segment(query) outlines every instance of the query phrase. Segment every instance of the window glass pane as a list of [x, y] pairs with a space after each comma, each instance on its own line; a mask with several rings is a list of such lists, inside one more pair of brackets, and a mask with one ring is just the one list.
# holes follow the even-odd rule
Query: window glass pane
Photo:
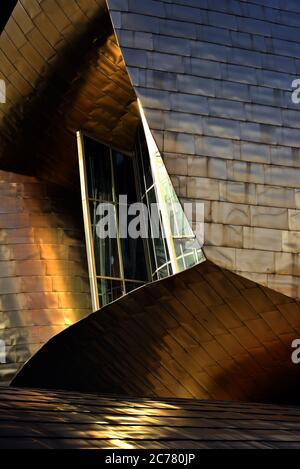
[[[120, 277], [120, 265], [119, 260], [118, 245], [116, 237], [108, 236], [104, 238], [98, 236], [96, 228], [98, 223], [101, 218], [95, 215], [98, 202], [90, 202], [91, 224], [93, 238], [94, 248], [95, 263], [96, 271], [96, 275], [100, 276], [115, 277]], [[115, 211], [115, 207], [111, 206], [113, 211]]]
[[168, 268], [171, 266], [167, 265], [163, 267], [157, 271], [157, 275], [158, 279], [161, 279], [167, 277], [172, 273], [170, 269]]
[[110, 152], [109, 148], [94, 140], [89, 138], [85, 138], [85, 154], [88, 189], [89, 198], [110, 201], [112, 200], [112, 180], [111, 167]]
[[126, 293], [128, 293], [142, 286], [144, 284], [131, 282], [126, 282]]
[[148, 278], [146, 264], [144, 245], [144, 240], [141, 238], [134, 239], [127, 237], [128, 238], [121, 239], [121, 243], [123, 256], [124, 276], [126, 279], [145, 280], [145, 282]]
[[197, 252], [193, 253], [195, 254], [188, 255], [184, 257], [184, 259], [186, 267], [187, 268], [191, 267], [198, 263]]
[[99, 298], [99, 303], [101, 307], [106, 305], [110, 303], [120, 297], [124, 294], [122, 284], [123, 283], [119, 281], [115, 281], [107, 279], [98, 279], [97, 282], [98, 286]]
[[113, 151], [114, 173], [115, 184], [116, 198], [116, 202], [119, 202], [119, 195], [127, 195], [127, 199], [128, 203], [132, 203], [137, 201], [137, 193], [136, 189], [134, 169], [133, 162], [132, 158], [119, 152]]

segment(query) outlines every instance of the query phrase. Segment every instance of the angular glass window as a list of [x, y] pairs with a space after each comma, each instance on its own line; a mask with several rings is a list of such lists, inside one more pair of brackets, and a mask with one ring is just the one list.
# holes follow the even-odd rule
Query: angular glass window
[[202, 251], [185, 213], [178, 199], [160, 154], [147, 124], [143, 111], [140, 105], [142, 121], [137, 133], [135, 151], [129, 155], [77, 132], [81, 188], [88, 261], [93, 309], [96, 310], [149, 281], [161, 279], [191, 267], [204, 260]]

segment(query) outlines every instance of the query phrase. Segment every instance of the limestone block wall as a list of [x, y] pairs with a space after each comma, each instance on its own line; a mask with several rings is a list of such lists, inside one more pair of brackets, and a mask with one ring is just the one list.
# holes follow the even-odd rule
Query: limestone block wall
[[0, 365], [0, 384], [9, 381], [24, 362], [51, 337], [91, 312], [89, 282], [88, 282], [80, 199], [64, 190], [31, 177], [0, 171], [0, 340], [5, 342], [6, 362]]
[[293, 297], [300, 297], [300, 106], [292, 102], [292, 81], [300, 76], [300, 4], [292, 0], [283, 2], [263, 0], [250, 2], [242, 0], [213, 1], [201, 0], [160, 0], [141, 2], [134, 0], [108, 0], [110, 13], [132, 82], [143, 104], [150, 127], [164, 156], [167, 167], [181, 200], [203, 201], [205, 205], [205, 255], [217, 264]]

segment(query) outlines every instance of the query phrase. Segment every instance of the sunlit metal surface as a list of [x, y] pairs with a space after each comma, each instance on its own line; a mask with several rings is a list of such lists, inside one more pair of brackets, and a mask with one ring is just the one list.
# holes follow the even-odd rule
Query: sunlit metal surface
[[111, 15], [128, 70], [138, 96], [142, 102], [149, 124], [181, 200], [200, 200], [205, 202], [205, 256], [217, 264], [293, 297], [300, 297], [300, 236], [300, 108], [292, 100], [292, 81], [299, 77], [300, 8], [296, 1], [272, 2], [262, 0], [255, 3], [232, 0], [225, 1], [185, 0], [168, 1], [108, 0]]
[[76, 130], [84, 130], [108, 143], [115, 141], [123, 149], [133, 149], [135, 133], [139, 118], [135, 95], [129, 80], [121, 53], [114, 36], [105, 1], [85, 0], [70, 2], [41, 1], [33, 4], [24, 0], [19, 0], [17, 5], [0, 38], [1, 59], [0, 64], [1, 78], [5, 79], [7, 87], [7, 103], [1, 106], [0, 133], [1, 142], [0, 153], [0, 167], [26, 172], [66, 186], [72, 186], [78, 190], [79, 186], [76, 134]]
[[300, 415], [300, 407], [224, 402], [214, 402], [180, 399], [151, 399], [89, 394], [78, 394], [69, 392], [7, 388], [1, 388], [0, 393], [0, 449], [7, 449], [92, 449], [173, 449], [177, 448], [196, 449], [229, 449], [238, 448], [242, 449], [299, 448], [300, 433], [299, 429]]
[[9, 382], [22, 364], [48, 340], [63, 329], [90, 313], [91, 304], [81, 218], [81, 214], [76, 209], [76, 203], [80, 204], [80, 197], [53, 184], [43, 182], [34, 177], [25, 176], [0, 170], [0, 340], [6, 350], [1, 354], [0, 375], [0, 384]]
[[230, 400], [245, 400], [259, 402], [299, 403], [298, 383], [300, 368], [291, 361], [291, 342], [300, 335], [300, 307], [298, 302], [218, 267], [207, 261], [176, 276], [146, 285], [89, 316], [52, 339], [26, 364], [14, 380], [13, 385], [29, 387], [71, 389], [81, 391], [113, 392], [118, 394]]
[[[133, 148], [135, 131], [139, 120], [135, 91], [141, 100], [149, 124], [181, 200], [205, 201], [205, 256], [219, 265], [293, 297], [299, 297], [300, 155], [299, 109], [291, 100], [291, 83], [299, 73], [299, 8], [294, 1], [281, 2], [279, 10], [263, 0], [257, 5], [242, 1], [215, 2], [178, 0], [173, 4], [168, 1], [107, 0], [122, 53], [112, 30], [104, 0], [50, 1], [19, 1], [0, 39], [0, 78], [6, 80], [7, 102], [0, 107], [0, 168], [36, 177], [39, 184], [44, 179], [79, 190], [79, 184], [75, 130], [85, 130], [107, 142], [117, 141], [128, 149]], [[215, 269], [204, 280], [198, 268], [177, 279], [169, 279], [167, 288], [155, 285], [156, 290], [142, 289], [105, 310], [101, 319], [118, 340], [111, 342], [108, 336], [101, 343], [101, 353], [85, 354], [86, 341], [76, 364], [61, 345], [69, 360], [64, 370], [89, 365], [92, 371], [101, 358], [101, 373], [108, 373], [104, 381], [99, 376], [99, 369], [86, 379], [86, 385], [104, 385], [111, 391], [112, 377], [129, 391], [208, 397], [278, 399], [277, 392], [293, 398], [292, 385], [298, 374], [290, 359], [290, 343], [299, 333], [299, 303], [238, 277], [229, 277], [236, 288], [222, 292], [221, 284], [231, 274], [205, 263], [202, 269]], [[86, 307], [86, 291], [82, 300], [71, 279], [71, 292], [67, 286], [70, 272], [60, 254], [60, 241], [54, 242], [52, 237], [56, 210], [34, 208], [39, 197], [34, 195], [28, 217], [17, 208], [9, 209], [12, 200], [3, 199], [6, 212], [1, 215], [1, 227], [5, 246], [1, 255], [1, 332], [12, 348], [4, 375], [10, 377], [15, 371], [20, 345], [45, 342], [51, 335], [38, 328], [43, 315], [33, 301], [40, 276], [43, 311], [51, 311], [51, 325], [57, 321], [53, 319], [53, 303], [73, 312], [66, 315], [70, 324]], [[51, 277], [61, 276], [56, 286], [63, 295], [58, 300], [44, 268], [26, 269], [34, 278], [25, 291], [20, 287], [15, 268], [20, 272], [19, 261], [7, 255], [7, 230], [26, 229], [18, 234], [22, 245], [29, 244], [32, 230], [43, 229]], [[77, 330], [76, 343], [80, 343], [81, 326], [89, 339], [97, 333], [97, 341], [103, 332], [96, 319], [99, 314], [70, 330], [70, 339]], [[6, 170], [1, 179], [1, 189], [12, 198], [17, 182]], [[55, 348], [60, 336], [43, 351], [53, 348], [52, 363], [64, 363], [62, 353]], [[65, 226], [71, 237], [82, 228], [81, 222]], [[74, 257], [82, 270], [86, 263], [75, 250]], [[28, 320], [32, 326], [28, 333], [19, 326]], [[83, 238], [76, 236], [67, 245], [80, 244]], [[38, 259], [32, 259], [30, 251], [26, 260], [44, 262], [39, 250]], [[15, 306], [16, 289], [22, 301]], [[45, 364], [38, 353], [34, 363]], [[137, 336], [145, 339], [141, 346], [135, 342]], [[35, 210], [46, 216], [35, 218]], [[71, 191], [64, 199], [74, 200]], [[127, 362], [120, 368], [119, 357]], [[137, 358], [140, 354], [146, 359], [141, 363]], [[133, 84], [133, 89], [127, 74], [126, 65]], [[21, 352], [21, 362], [28, 356]], [[197, 356], [196, 364], [189, 356]], [[125, 336], [127, 347], [122, 349]]]
[[5, 342], [6, 355], [0, 367], [0, 384], [9, 382], [21, 365], [45, 342], [60, 331], [92, 311], [84, 242], [76, 138], [76, 130], [81, 129], [106, 141], [117, 141], [119, 146], [133, 149], [135, 132], [139, 119], [135, 95], [129, 80], [121, 53], [114, 36], [104, 1], [84, 0], [62, 2], [51, 0], [33, 1], [19, 0], [0, 38], [0, 78], [6, 82], [6, 103], [0, 105], [0, 245], [0, 340]]

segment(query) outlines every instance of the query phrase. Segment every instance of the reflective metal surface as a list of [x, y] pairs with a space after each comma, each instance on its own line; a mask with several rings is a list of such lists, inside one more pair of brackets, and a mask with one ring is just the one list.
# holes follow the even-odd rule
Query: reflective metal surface
[[25, 172], [79, 190], [78, 163], [75, 131], [84, 130], [109, 143], [113, 141], [124, 150], [133, 149], [135, 132], [139, 119], [135, 95], [127, 74], [120, 50], [116, 43], [107, 11], [105, 1], [83, 0], [68, 2], [43, 0], [38, 3], [25, 0], [19, 0], [17, 5], [0, 38], [1, 57], [0, 62], [0, 77], [6, 81], [7, 101], [1, 106], [0, 133], [1, 142], [0, 151], [0, 160], [1, 168]]
[[139, 449], [230, 449], [237, 448], [242, 449], [299, 448], [299, 429], [300, 411], [299, 407], [223, 402], [214, 402], [180, 399], [164, 399], [130, 398], [123, 396], [113, 396], [56, 391], [7, 388], [1, 388], [0, 393], [0, 449], [7, 449]]
[[5, 349], [1, 357], [0, 372], [0, 385], [9, 382], [22, 364], [28, 360], [40, 347], [54, 335], [88, 314], [91, 310], [91, 304], [84, 241], [83, 237], [81, 215], [76, 208], [76, 202], [80, 207], [80, 197], [53, 184], [42, 182], [36, 178], [0, 171], [0, 340]]
[[298, 302], [218, 267], [207, 261], [176, 276], [148, 284], [100, 310], [64, 331], [49, 342], [27, 363], [13, 381], [13, 385], [26, 387], [70, 389], [80, 391], [104, 392], [137, 396], [156, 396], [277, 403], [299, 403], [298, 383], [300, 370], [291, 360], [291, 344], [300, 334], [300, 306]]
[[85, 316], [92, 311], [84, 242], [76, 138], [76, 130], [81, 129], [108, 142], [113, 141], [125, 149], [133, 148], [136, 126], [139, 122], [135, 95], [129, 80], [121, 54], [114, 37], [104, 1], [84, 0], [73, 1], [35, 0], [19, 0], [0, 38], [0, 78], [6, 81], [6, 103], [0, 104], [0, 270], [0, 340], [4, 342], [6, 351], [5, 362], [0, 364], [0, 383], [9, 382], [21, 365], [42, 345], [61, 330]]
[[232, 0], [225, 1], [185, 0], [167, 1], [108, 0], [108, 5], [125, 61], [136, 91], [144, 107], [147, 119], [170, 174], [177, 183], [180, 198], [204, 201], [206, 206], [205, 255], [215, 263], [284, 293], [299, 298], [300, 243], [298, 219], [300, 215], [300, 108], [292, 102], [292, 82], [300, 74], [299, 45], [300, 8], [296, 1], [274, 2], [263, 0], [255, 3]]

